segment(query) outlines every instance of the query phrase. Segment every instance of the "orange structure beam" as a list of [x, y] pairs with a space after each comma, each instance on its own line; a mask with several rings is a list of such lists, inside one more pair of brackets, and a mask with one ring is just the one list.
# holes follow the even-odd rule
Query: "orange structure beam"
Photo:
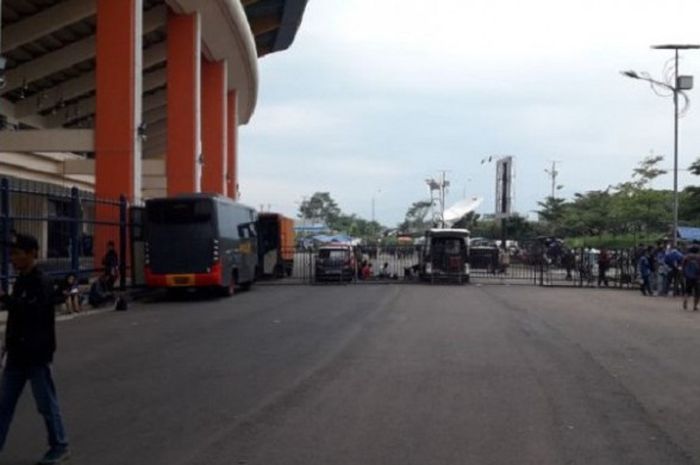
[[98, 0], [96, 38], [96, 118], [95, 122], [96, 168], [95, 190], [98, 197], [115, 199], [122, 195], [126, 195], [130, 199], [134, 197], [136, 184], [135, 160], [136, 156], [137, 120], [136, 102], [137, 94], [137, 78], [140, 79], [141, 70], [137, 68], [136, 54], [140, 52], [140, 25], [136, 22], [141, 20], [142, 0], [125, 0], [116, 2], [112, 0]]
[[[96, 71], [95, 168], [95, 193], [97, 198], [117, 201], [122, 194], [130, 201], [140, 195], [140, 142], [137, 135], [137, 128], [140, 123], [141, 73], [142, 0], [97, 0], [96, 39]], [[118, 243], [119, 235], [119, 207], [98, 202], [96, 209], [96, 220], [94, 248], [95, 265], [99, 267], [108, 241], [112, 240]]]
[[226, 177], [227, 145], [227, 70], [225, 62], [211, 62], [203, 59], [202, 66], [202, 134], [203, 164], [202, 171], [202, 191], [205, 192], [226, 195], [227, 191]]
[[227, 125], [227, 155], [226, 170], [227, 192], [227, 196], [237, 201], [239, 188], [238, 183], [238, 167], [237, 163], [238, 155], [238, 107], [237, 103], [238, 99], [236, 90], [232, 90], [228, 92], [227, 114], [228, 112]]
[[186, 15], [179, 15], [169, 12], [167, 26], [167, 93], [168, 133], [166, 158], [167, 191], [169, 196], [200, 191], [200, 147], [201, 143], [200, 108], [200, 66], [201, 60], [200, 37], [200, 18], [198, 14]]

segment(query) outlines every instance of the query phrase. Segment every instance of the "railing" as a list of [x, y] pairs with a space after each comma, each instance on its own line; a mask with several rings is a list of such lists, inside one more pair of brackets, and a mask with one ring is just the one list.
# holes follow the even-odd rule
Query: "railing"
[[[38, 258], [39, 265], [47, 274], [59, 279], [71, 273], [83, 280], [103, 271], [102, 258], [107, 246], [107, 241], [113, 241], [119, 258], [119, 286], [125, 288], [128, 268], [127, 253], [127, 201], [123, 196], [116, 200], [97, 199], [93, 194], [73, 188], [64, 188], [15, 179], [1, 178], [0, 183], [0, 238], [6, 245], [14, 234], [30, 234], [38, 240], [40, 248]], [[10, 262], [9, 246], [0, 246], [0, 284], [5, 292], [16, 275]]]

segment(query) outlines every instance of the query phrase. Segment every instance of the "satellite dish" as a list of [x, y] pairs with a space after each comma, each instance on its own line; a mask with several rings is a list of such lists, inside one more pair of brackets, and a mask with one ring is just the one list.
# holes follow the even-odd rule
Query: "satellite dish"
[[451, 226], [467, 214], [477, 209], [483, 203], [483, 198], [478, 197], [474, 197], [469, 199], [464, 199], [454, 204], [444, 212], [444, 221], [447, 226]]

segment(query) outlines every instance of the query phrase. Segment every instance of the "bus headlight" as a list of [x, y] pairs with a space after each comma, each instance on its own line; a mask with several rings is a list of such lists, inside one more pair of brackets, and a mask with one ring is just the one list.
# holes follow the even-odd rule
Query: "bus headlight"
[[428, 274], [432, 274], [432, 263], [427, 263], [425, 267], [425, 272]]

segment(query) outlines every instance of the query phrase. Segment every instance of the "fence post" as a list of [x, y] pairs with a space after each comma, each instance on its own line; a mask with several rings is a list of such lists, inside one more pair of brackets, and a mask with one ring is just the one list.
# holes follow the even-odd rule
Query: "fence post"
[[81, 217], [79, 191], [77, 187], [71, 188], [70, 233], [70, 242], [71, 270], [78, 280], [79, 279], [80, 263], [80, 215]]
[[126, 264], [127, 250], [127, 201], [125, 196], [121, 195], [119, 199], [119, 256], [122, 258], [119, 261], [120, 287], [123, 292], [126, 288], [126, 274], [127, 268]]
[[[9, 197], [9, 180], [3, 177], [0, 181], [0, 240], [3, 244], [7, 244], [10, 239]], [[0, 286], [6, 294], [9, 290], [9, 248], [5, 245], [0, 246], [0, 271], [1, 279]]]

